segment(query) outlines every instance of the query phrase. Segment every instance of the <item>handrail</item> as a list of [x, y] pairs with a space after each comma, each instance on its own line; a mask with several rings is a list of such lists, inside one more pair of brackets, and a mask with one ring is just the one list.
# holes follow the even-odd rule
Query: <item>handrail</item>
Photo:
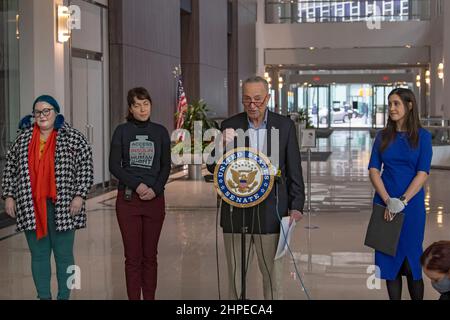
[[450, 126], [434, 126], [430, 125], [432, 126], [428, 125], [430, 126], [424, 126], [424, 128], [435, 129], [450, 130]]
[[[450, 127], [450, 119], [442, 118], [423, 118], [419, 121], [421, 121], [422, 125], [430, 127], [432, 126], [443, 127]], [[436, 124], [431, 125], [431, 123], [440, 123], [440, 125]]]

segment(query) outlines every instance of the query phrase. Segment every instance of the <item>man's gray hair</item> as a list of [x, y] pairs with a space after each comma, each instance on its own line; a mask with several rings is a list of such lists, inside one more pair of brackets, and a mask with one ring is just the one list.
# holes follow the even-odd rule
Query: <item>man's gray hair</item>
[[260, 76], [253, 76], [248, 78], [244, 81], [243, 82], [242, 87], [243, 89], [245, 85], [251, 83], [263, 83], [264, 86], [267, 92], [269, 92], [269, 84], [266, 79]]

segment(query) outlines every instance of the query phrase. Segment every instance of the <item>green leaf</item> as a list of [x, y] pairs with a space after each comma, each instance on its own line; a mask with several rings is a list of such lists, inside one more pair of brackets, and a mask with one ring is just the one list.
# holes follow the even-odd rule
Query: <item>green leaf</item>
[[[201, 99], [192, 103], [193, 104], [188, 105], [187, 109], [184, 115], [184, 123], [182, 128], [189, 131], [193, 140], [194, 133], [194, 123], [197, 121], [201, 121], [202, 125], [202, 135], [208, 130], [212, 128], [218, 129], [219, 127], [216, 121], [213, 120], [208, 117], [207, 113], [210, 109], [205, 101]], [[198, 147], [194, 150], [194, 145], [192, 140], [191, 146], [191, 151], [197, 153], [202, 153], [204, 149], [210, 142], [203, 142], [203, 145], [200, 150]], [[180, 113], [176, 112], [175, 117]]]

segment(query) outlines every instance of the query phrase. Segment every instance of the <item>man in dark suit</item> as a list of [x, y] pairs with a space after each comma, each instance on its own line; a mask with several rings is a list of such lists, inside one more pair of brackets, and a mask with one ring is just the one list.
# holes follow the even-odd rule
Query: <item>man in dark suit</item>
[[[228, 264], [229, 284], [229, 299], [237, 299], [241, 297], [241, 232], [243, 225], [242, 215], [245, 215], [246, 238], [248, 257], [248, 263], [252, 260], [253, 250], [256, 250], [259, 268], [263, 276], [264, 299], [282, 299], [282, 286], [283, 258], [274, 260], [280, 235], [280, 218], [290, 215], [290, 221], [302, 219], [305, 197], [299, 146], [296, 134], [296, 128], [293, 121], [287, 117], [279, 115], [268, 110], [267, 105], [270, 100], [269, 87], [267, 81], [261, 77], [253, 77], [244, 81], [242, 87], [242, 101], [245, 112], [236, 115], [223, 121], [221, 125], [224, 143], [229, 151], [231, 142], [233, 147], [238, 147], [237, 130], [241, 129], [246, 132], [245, 145], [261, 151], [271, 158], [278, 153], [278, 169], [280, 173], [268, 197], [257, 206], [250, 208], [243, 208], [231, 207], [228, 203], [222, 202], [221, 207], [221, 227], [223, 228], [225, 249]], [[209, 172], [214, 173], [215, 164], [208, 165]], [[273, 139], [272, 133], [278, 129], [278, 139]]]

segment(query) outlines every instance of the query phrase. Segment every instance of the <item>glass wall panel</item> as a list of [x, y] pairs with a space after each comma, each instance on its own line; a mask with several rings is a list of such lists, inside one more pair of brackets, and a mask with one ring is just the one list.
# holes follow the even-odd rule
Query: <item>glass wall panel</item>
[[383, 21], [397, 21], [426, 20], [430, 20], [430, 8], [431, 4], [430, 0], [331, 0], [327, 1], [313, 0], [304, 0], [288, 1], [281, 3], [275, 0], [266, 0], [266, 23], [306, 23], [329, 22], [348, 22], [376, 20]]
[[[20, 112], [20, 105], [19, 94], [20, 90], [19, 81], [19, 25], [18, 0], [0, 0], [0, 162], [4, 160], [9, 144], [15, 139]], [[1, 163], [0, 170], [4, 166]]]
[[[9, 146], [14, 140], [16, 136], [20, 112], [20, 102], [19, 95], [20, 91], [19, 82], [19, 37], [20, 39], [19, 25], [18, 0], [0, 0], [0, 176], [3, 171], [5, 161], [5, 157]], [[6, 214], [0, 214], [0, 225], [5, 225], [6, 218]], [[3, 201], [0, 197], [0, 208], [4, 207]]]

